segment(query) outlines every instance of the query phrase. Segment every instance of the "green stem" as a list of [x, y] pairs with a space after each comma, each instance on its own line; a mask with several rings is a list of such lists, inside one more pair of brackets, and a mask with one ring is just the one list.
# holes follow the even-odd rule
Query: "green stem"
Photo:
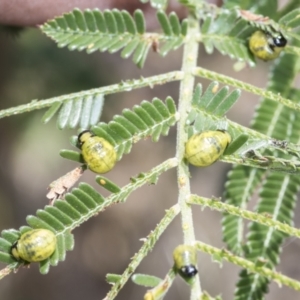
[[252, 212], [220, 201], [220, 199], [210, 199], [202, 197], [195, 195], [191, 195], [187, 202], [190, 204], [194, 204], [201, 205], [204, 207], [208, 207], [215, 210], [237, 216], [269, 227], [273, 227], [276, 230], [278, 230], [288, 234], [288, 235], [293, 236], [300, 238], [300, 230], [271, 218], [272, 216], [265, 214], [261, 214]]
[[[182, 70], [185, 73], [180, 85], [179, 105], [178, 109], [180, 116], [177, 128], [177, 151], [176, 155], [179, 163], [177, 176], [179, 191], [178, 203], [179, 203], [181, 210], [182, 222], [182, 226], [184, 237], [184, 243], [192, 245], [195, 243], [195, 238], [191, 207], [186, 202], [187, 195], [190, 195], [190, 188], [189, 171], [188, 166], [184, 159], [185, 148], [185, 144], [188, 138], [186, 130], [186, 120], [191, 107], [195, 79], [192, 73], [193, 69], [196, 67], [199, 48], [199, 44], [195, 41], [195, 37], [199, 30], [199, 25], [197, 20], [190, 16], [189, 19], [189, 28], [187, 36], [187, 41], [184, 47]], [[191, 299], [199, 299], [201, 295], [200, 280], [195, 280], [195, 284], [193, 286], [191, 294]]]
[[130, 183], [126, 185], [121, 189], [119, 193], [113, 194], [106, 198], [104, 202], [98, 205], [94, 208], [90, 210], [85, 214], [81, 216], [81, 218], [76, 221], [69, 226], [65, 226], [64, 230], [59, 232], [59, 234], [63, 234], [66, 232], [74, 229], [91, 218], [93, 216], [104, 210], [113, 204], [118, 203], [125, 202], [127, 198], [133, 191], [146, 184], [149, 184], [154, 177], [158, 178], [160, 175], [168, 170], [177, 166], [177, 159], [172, 158], [165, 161], [159, 165], [155, 167], [148, 172], [143, 174], [145, 176], [138, 176]]
[[175, 273], [173, 268], [171, 268], [165, 277], [158, 285], [151, 289], [147, 291], [144, 297], [144, 299], [158, 300], [162, 300], [167, 293], [173, 282], [176, 277], [176, 273]]
[[157, 84], [163, 84], [167, 82], [175, 81], [179, 80], [183, 78], [183, 73], [179, 71], [175, 71], [164, 74], [152, 76], [147, 78], [135, 79], [125, 81], [118, 84], [115, 84], [108, 86], [70, 94], [51, 98], [44, 100], [34, 100], [27, 104], [14, 107], [0, 111], [0, 119], [8, 116], [20, 114], [49, 107], [55, 103], [61, 103], [68, 100], [73, 100], [77, 98], [84, 98], [101, 94], [105, 95], [110, 94], [121, 92], [130, 91], [134, 89], [145, 87], [147, 86], [152, 87]]
[[153, 248], [155, 244], [161, 235], [180, 211], [179, 207], [177, 204], [167, 210], [164, 217], [161, 221], [156, 227], [148, 236], [145, 240], [143, 245], [138, 252], [134, 256], [131, 262], [121, 276], [119, 281], [114, 284], [114, 285], [105, 298], [105, 300], [110, 300], [114, 299], [125, 284], [132, 275], [140, 263], [143, 259]]
[[193, 74], [196, 76], [202, 77], [208, 79], [215, 80], [221, 83], [226, 84], [227, 84], [236, 88], [239, 88], [251, 93], [254, 94], [261, 96], [282, 104], [297, 111], [300, 111], [300, 105], [290, 100], [283, 97], [279, 94], [278, 93], [276, 94], [270, 91], [265, 90], [238, 80], [234, 78], [216, 73], [200, 67], [198, 67], [193, 70]]
[[224, 249], [221, 250], [217, 248], [213, 247], [201, 242], [197, 242], [195, 246], [196, 246], [199, 251], [210, 254], [214, 259], [220, 261], [225, 260], [230, 262], [243, 268], [248, 270], [249, 273], [255, 273], [268, 278], [268, 279], [273, 280], [278, 283], [279, 286], [284, 285], [288, 286], [295, 290], [300, 291], [300, 282], [283, 275], [270, 269], [254, 263], [250, 261], [232, 254], [232, 253]]
[[261, 158], [256, 158], [252, 159], [250, 158], [236, 157], [231, 155], [232, 156], [228, 156], [224, 155], [220, 160], [227, 163], [242, 165], [261, 169], [270, 170], [274, 172], [278, 172], [283, 173], [298, 175], [300, 174], [300, 168], [299, 161], [283, 159], [271, 156], [261, 156]]

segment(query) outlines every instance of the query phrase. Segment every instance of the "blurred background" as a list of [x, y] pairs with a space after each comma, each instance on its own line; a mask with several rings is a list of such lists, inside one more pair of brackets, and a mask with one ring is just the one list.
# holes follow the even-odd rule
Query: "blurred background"
[[[67, 253], [66, 261], [51, 269], [48, 275], [40, 275], [37, 264], [32, 264], [29, 269], [23, 268], [0, 281], [0, 299], [11, 300], [29, 299], [33, 300], [68, 299], [76, 300], [87, 299], [103, 299], [111, 287], [104, 281], [107, 273], [121, 274], [142, 244], [140, 239], [146, 237], [161, 219], [167, 209], [177, 202], [177, 183], [175, 170], [171, 170], [161, 176], [157, 185], [144, 187], [133, 193], [126, 203], [113, 206], [74, 230], [75, 240], [75, 250]], [[0, 31], [0, 110], [27, 103], [35, 99], [39, 100], [116, 83], [128, 79], [150, 76], [180, 69], [182, 50], [173, 51], [164, 59], [151, 51], [142, 70], [138, 69], [130, 59], [122, 60], [118, 54], [71, 52], [66, 49], [60, 49], [37, 29], [30, 28], [12, 36]], [[1, 145], [0, 150], [0, 230], [19, 227], [26, 224], [25, 217], [48, 204], [46, 196], [48, 184], [76, 167], [76, 163], [64, 159], [59, 156], [60, 149], [72, 149], [68, 139], [78, 131], [72, 130], [57, 130], [55, 119], [46, 125], [41, 124], [42, 110], [1, 119], [0, 124]], [[125, 156], [106, 177], [122, 186], [129, 182], [130, 177], [147, 170], [175, 155], [175, 126], [167, 137], [161, 137], [158, 143], [152, 143], [150, 139], [135, 144], [130, 154]], [[227, 263], [220, 265], [212, 261], [208, 255], [199, 253], [198, 258], [202, 288], [214, 296], [221, 294], [224, 300], [232, 299], [239, 268]], [[150, 101], [154, 96], [164, 100], [169, 94], [177, 103], [179, 83], [169, 83], [162, 86], [158, 86], [107, 96], [101, 120], [108, 123], [115, 114], [120, 114], [124, 108], [130, 108], [145, 99]], [[180, 221], [178, 216], [160, 239], [154, 249], [136, 271], [163, 277], [172, 265], [172, 251], [183, 239]], [[255, 69], [247, 68], [240, 72], [233, 71], [234, 61], [216, 52], [209, 56], [200, 48], [199, 65], [261, 87], [265, 87], [269, 63], [259, 62]], [[232, 166], [218, 162], [207, 169], [190, 167], [192, 192], [207, 197], [222, 196], [226, 174]], [[194, 206], [193, 211], [197, 239], [217, 247], [223, 247], [221, 233], [221, 213]], [[300, 245], [298, 241], [291, 239], [285, 242], [278, 271], [300, 281], [299, 255]], [[228, 114], [228, 118], [245, 126], [249, 125], [258, 98], [243, 92], [241, 98]], [[287, 288], [271, 284], [267, 299], [299, 299], [299, 294]], [[129, 281], [116, 299], [142, 299], [146, 289], [135, 285]], [[165, 299], [188, 299], [189, 287], [178, 277]], [[101, 193], [108, 194], [94, 183], [95, 174], [87, 170], [81, 180], [94, 186]], [[295, 216], [295, 225], [299, 227], [299, 206]], [[206, 89], [208, 81], [198, 79]]]

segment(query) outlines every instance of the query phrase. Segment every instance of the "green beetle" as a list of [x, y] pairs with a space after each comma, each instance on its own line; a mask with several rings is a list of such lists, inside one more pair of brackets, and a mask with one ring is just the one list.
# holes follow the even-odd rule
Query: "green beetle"
[[208, 166], [212, 164], [219, 159], [224, 152], [228, 145], [231, 141], [231, 136], [225, 131], [218, 130], [216, 131], [205, 131], [201, 133], [195, 134], [189, 138], [185, 146], [185, 157], [190, 164], [200, 167]]
[[268, 32], [259, 30], [254, 32], [251, 36], [249, 40], [249, 46], [250, 50], [253, 54], [255, 56], [265, 61], [272, 60], [278, 57], [281, 52], [284, 48], [286, 46], [287, 42], [286, 38], [280, 33], [276, 32], [272, 34]]
[[117, 154], [114, 148], [108, 141], [101, 137], [95, 136], [91, 131], [85, 130], [79, 134], [78, 139], [78, 144], [81, 150], [83, 158], [85, 161], [89, 169], [94, 172], [100, 174], [109, 172], [115, 165], [117, 160]]
[[198, 272], [197, 267], [196, 269], [197, 261], [197, 253], [196, 248], [190, 245], [180, 245], [175, 248], [173, 252], [174, 266], [175, 271], [179, 273], [180, 276], [186, 280], [188, 280], [194, 277]]
[[45, 260], [53, 254], [56, 248], [56, 238], [55, 234], [51, 231], [46, 229], [34, 229], [22, 234], [20, 238], [14, 243], [11, 249], [11, 253], [15, 259], [20, 260], [27, 262], [37, 262]]

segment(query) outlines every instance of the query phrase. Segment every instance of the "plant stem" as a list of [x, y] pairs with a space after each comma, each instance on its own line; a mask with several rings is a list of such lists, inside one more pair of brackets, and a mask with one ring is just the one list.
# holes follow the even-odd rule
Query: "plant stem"
[[300, 111], [300, 106], [299, 104], [281, 96], [279, 93], [275, 93], [255, 86], [236, 79], [228, 76], [224, 75], [199, 67], [198, 67], [193, 70], [193, 74], [196, 76], [218, 81], [218, 82], [232, 86], [238, 88], [265, 98], [267, 98], [297, 111]]
[[243, 268], [248, 270], [249, 273], [255, 273], [265, 277], [276, 282], [280, 286], [285, 285], [295, 290], [300, 291], [300, 282], [281, 274], [266, 267], [262, 266], [257, 263], [254, 263], [246, 259], [239, 257], [224, 249], [221, 250], [217, 248], [213, 247], [201, 242], [197, 242], [196, 246], [199, 251], [210, 254], [216, 262], [217, 261], [221, 262], [224, 260], [228, 261]]
[[195, 204], [200, 205], [204, 207], [208, 207], [211, 209], [237, 216], [266, 226], [271, 227], [282, 232], [286, 233], [291, 236], [294, 236], [300, 238], [300, 230], [289, 225], [278, 221], [274, 219], [270, 215], [266, 214], [262, 214], [243, 209], [220, 201], [222, 199], [211, 199], [195, 195], [191, 195], [187, 202], [190, 204]]
[[278, 172], [282, 173], [298, 175], [300, 174], [300, 165], [298, 161], [293, 160], [289, 160], [278, 158], [274, 156], [261, 156], [261, 158], [257, 157], [258, 158], [248, 158], [229, 156], [226, 156], [222, 157], [221, 161], [233, 164], [237, 164], [261, 169], [270, 170], [274, 172]]
[[105, 209], [113, 204], [118, 203], [125, 202], [127, 198], [133, 191], [146, 184], [149, 184], [153, 178], [158, 178], [163, 173], [177, 165], [177, 159], [172, 158], [165, 161], [159, 165], [153, 168], [148, 172], [139, 177], [135, 178], [137, 180], [132, 181], [128, 184], [122, 187], [119, 193], [112, 194], [106, 198], [104, 202], [98, 205], [94, 208], [90, 210], [85, 214], [84, 214], [77, 220], [68, 226], [65, 226], [64, 230], [60, 231], [59, 234], [63, 234], [67, 231], [73, 230], [74, 229], [91, 218], [93, 216], [105, 210]]
[[131, 262], [121, 276], [119, 281], [115, 283], [107, 295], [103, 300], [111, 300], [115, 298], [120, 290], [125, 284], [132, 275], [143, 259], [153, 248], [155, 244], [161, 235], [166, 229], [176, 216], [179, 212], [179, 208], [178, 204], [173, 206], [168, 210], [163, 218], [153, 231], [152, 230], [145, 240], [143, 245], [140, 249], [132, 258]]
[[[195, 243], [195, 238], [192, 215], [192, 211], [190, 205], [185, 202], [190, 193], [189, 171], [188, 166], [184, 159], [185, 149], [185, 144], [188, 138], [186, 130], [186, 121], [191, 105], [195, 79], [192, 73], [197, 64], [198, 50], [199, 46], [195, 39], [196, 34], [199, 32], [199, 26], [198, 21], [191, 16], [188, 19], [189, 23], [189, 28], [187, 36], [187, 40], [184, 47], [182, 70], [184, 73], [184, 77], [180, 85], [179, 105], [178, 109], [180, 116], [177, 128], [177, 151], [176, 156], [179, 162], [177, 176], [179, 191], [179, 195], [178, 202], [181, 208], [182, 226], [184, 237], [184, 243], [192, 245]], [[195, 280], [191, 294], [191, 300], [199, 299], [201, 295], [200, 280]]]
[[20, 114], [49, 107], [55, 103], [63, 103], [64, 101], [77, 99], [80, 98], [96, 97], [94, 96], [101, 94], [105, 95], [120, 92], [131, 91], [131, 90], [148, 86], [152, 88], [155, 84], [163, 84], [167, 82], [175, 81], [179, 80], [183, 78], [183, 73], [179, 71], [175, 71], [164, 74], [156, 75], [151, 77], [138, 79], [133, 79], [124, 81], [120, 83], [98, 88], [88, 90], [61, 96], [51, 98], [44, 100], [34, 100], [27, 104], [22, 105], [15, 107], [10, 108], [0, 111], [0, 119], [8, 116]]

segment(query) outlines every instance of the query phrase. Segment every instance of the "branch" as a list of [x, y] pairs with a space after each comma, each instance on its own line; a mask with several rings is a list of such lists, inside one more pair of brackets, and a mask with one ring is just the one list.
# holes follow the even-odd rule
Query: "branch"
[[27, 104], [14, 107], [0, 111], [0, 119], [8, 116], [20, 114], [49, 107], [53, 104], [58, 102], [62, 102], [78, 98], [82, 98], [94, 96], [100, 94], [106, 95], [120, 92], [131, 91], [131, 90], [148, 86], [152, 88], [155, 84], [163, 84], [169, 82], [180, 80], [183, 78], [183, 72], [177, 71], [173, 71], [165, 74], [152, 76], [152, 77], [137, 79], [127, 80], [120, 83], [100, 88], [97, 88], [85, 91], [70, 94], [51, 98], [44, 100], [34, 100]]

